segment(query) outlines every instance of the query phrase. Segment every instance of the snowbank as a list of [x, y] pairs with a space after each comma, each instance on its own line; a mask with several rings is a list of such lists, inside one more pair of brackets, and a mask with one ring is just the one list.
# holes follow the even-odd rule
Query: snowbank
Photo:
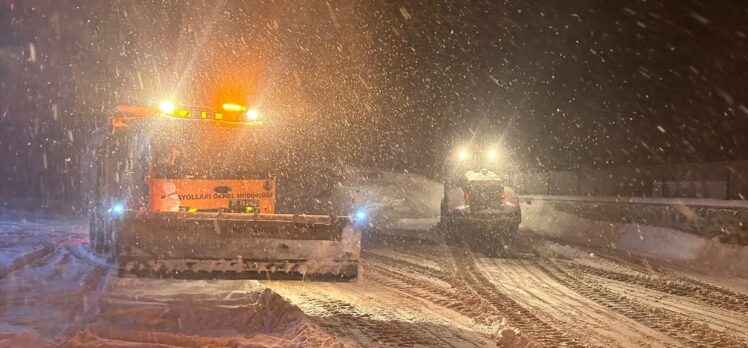
[[719, 237], [722, 242], [728, 244], [748, 245], [748, 208], [745, 201], [731, 201], [708, 199], [605, 197], [545, 196], [522, 196], [527, 200], [550, 202], [556, 210], [566, 212], [589, 220], [636, 223], [646, 225], [666, 227], [700, 236], [707, 238]]
[[0, 214], [0, 347], [154, 347], [169, 346], [192, 347], [342, 347], [341, 343], [318, 326], [297, 307], [255, 281], [192, 281], [118, 278], [114, 269], [102, 258], [91, 253], [86, 244], [87, 231], [85, 219], [49, 218], [15, 210], [1, 209]]
[[384, 233], [403, 234], [407, 235], [414, 234], [428, 235], [427, 231], [439, 222], [441, 199], [443, 192], [443, 185], [417, 174], [380, 172], [374, 174], [367, 172], [352, 172], [346, 174], [345, 178], [333, 192], [332, 199], [340, 211], [351, 211], [356, 208], [362, 207], [366, 209], [371, 220], [371, 225], [378, 231]]
[[21, 245], [23, 246], [0, 247], [0, 279], [15, 270], [19, 269], [27, 264], [52, 252], [53, 249], [51, 245]]
[[[136, 345], [192, 346], [197, 347], [211, 346], [220, 347], [343, 347], [344, 345], [312, 323], [300, 309], [269, 289], [248, 292], [240, 291], [232, 292], [219, 299], [203, 294], [176, 293], [174, 299], [168, 302], [168, 307], [158, 306], [158, 298], [143, 299], [137, 308], [130, 303], [104, 297], [103, 301], [106, 310], [96, 322], [72, 337], [65, 347], [128, 347]], [[172, 290], [181, 288], [178, 283], [171, 286]]]
[[554, 208], [551, 202], [544, 200], [532, 200], [522, 204], [523, 218], [522, 226], [532, 230], [536, 233], [556, 239], [593, 248], [609, 248], [679, 265], [702, 272], [723, 276], [748, 278], [748, 247], [721, 243], [717, 237], [709, 239], [675, 229], [642, 224], [589, 220]]
[[23, 267], [28, 264], [49, 254], [54, 250], [54, 246], [62, 244], [80, 244], [86, 241], [88, 232], [84, 221], [77, 219], [51, 217], [16, 209], [0, 208], [0, 279], [8, 274]]

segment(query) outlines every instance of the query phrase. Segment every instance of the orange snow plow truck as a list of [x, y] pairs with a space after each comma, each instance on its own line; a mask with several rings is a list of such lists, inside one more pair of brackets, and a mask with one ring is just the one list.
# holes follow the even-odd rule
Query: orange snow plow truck
[[257, 112], [236, 104], [225, 104], [218, 110], [176, 106], [167, 102], [155, 107], [118, 106], [89, 148], [91, 177], [90, 239], [93, 250], [118, 262], [120, 276], [187, 278], [336, 279], [353, 280], [357, 277], [361, 235], [348, 216], [283, 214], [276, 213], [276, 188], [284, 183], [277, 179], [277, 162], [282, 154]]

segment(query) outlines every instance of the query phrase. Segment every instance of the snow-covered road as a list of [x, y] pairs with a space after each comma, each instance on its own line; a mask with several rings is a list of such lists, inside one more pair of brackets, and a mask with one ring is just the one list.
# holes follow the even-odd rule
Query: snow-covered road
[[44, 217], [4, 211], [0, 224], [0, 347], [38, 346], [101, 347], [213, 347], [422, 346], [433, 347], [510, 346], [644, 346], [655, 347], [690, 346], [748, 347], [748, 285], [745, 280], [723, 279], [677, 271], [635, 259], [623, 259], [614, 255], [590, 256], [588, 252], [542, 240], [526, 241], [529, 252], [515, 258], [487, 258], [466, 250], [428, 242], [369, 239], [364, 246], [362, 275], [358, 283], [218, 280], [198, 281], [117, 278], [111, 267], [88, 252], [86, 244], [87, 225], [83, 220]]

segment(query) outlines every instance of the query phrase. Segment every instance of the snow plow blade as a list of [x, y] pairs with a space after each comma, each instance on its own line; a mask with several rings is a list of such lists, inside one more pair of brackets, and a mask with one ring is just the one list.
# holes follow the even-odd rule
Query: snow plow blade
[[313, 215], [214, 213], [142, 212], [125, 218], [117, 236], [116, 251], [120, 276], [207, 279], [284, 279], [355, 280], [357, 276], [361, 234], [353, 226], [348, 217]]

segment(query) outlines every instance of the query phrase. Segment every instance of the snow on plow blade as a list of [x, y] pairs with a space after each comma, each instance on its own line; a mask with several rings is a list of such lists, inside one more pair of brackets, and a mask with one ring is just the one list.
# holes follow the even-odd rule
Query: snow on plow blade
[[361, 232], [355, 230], [347, 217], [308, 215], [214, 213], [146, 212], [126, 217], [117, 237], [116, 250], [120, 276], [134, 276], [184, 278], [311, 279], [336, 280], [351, 280], [357, 277]]

